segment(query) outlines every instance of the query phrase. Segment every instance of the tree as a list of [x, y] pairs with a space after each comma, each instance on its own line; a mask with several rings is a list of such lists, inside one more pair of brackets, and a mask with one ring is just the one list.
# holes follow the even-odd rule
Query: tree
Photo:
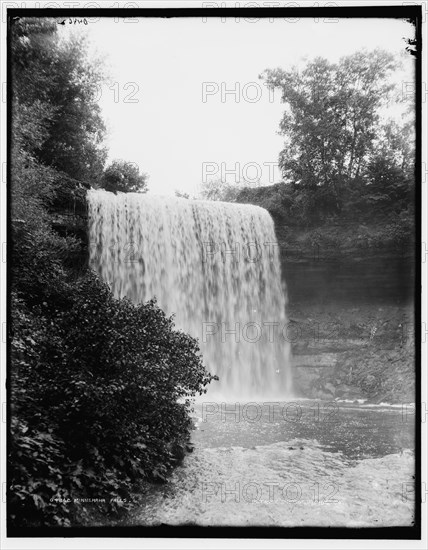
[[282, 100], [287, 106], [280, 124], [280, 132], [285, 138], [285, 147], [280, 154], [279, 164], [285, 180], [312, 194], [311, 207], [323, 207], [328, 211], [341, 212], [344, 189], [354, 180], [360, 177], [372, 152], [379, 120], [378, 109], [387, 99], [392, 86], [387, 79], [396, 66], [392, 55], [380, 50], [372, 52], [359, 52], [343, 58], [336, 64], [321, 58], [314, 59], [301, 71], [295, 67], [287, 71], [281, 69], [267, 70], [261, 76], [270, 88], [279, 88], [282, 92]]
[[201, 199], [214, 201], [235, 202], [239, 194], [246, 186], [238, 184], [233, 185], [221, 178], [207, 180], [201, 184], [199, 194]]
[[190, 199], [190, 197], [189, 193], [186, 193], [179, 190], [175, 190], [175, 195], [177, 198]]
[[[364, 173], [366, 184], [363, 190], [363, 197], [377, 207], [389, 212], [399, 212], [411, 209], [414, 203], [415, 162], [414, 151], [414, 121], [412, 117], [407, 117], [399, 124], [393, 120], [389, 120], [381, 126], [373, 151]], [[408, 212], [412, 216], [413, 212]]]
[[44, 164], [67, 174], [75, 179], [91, 183], [97, 181], [102, 173], [106, 158], [106, 150], [103, 144], [105, 129], [100, 108], [96, 101], [97, 91], [104, 77], [102, 63], [96, 59], [89, 60], [87, 40], [83, 34], [72, 34], [68, 39], [60, 38], [55, 20], [47, 18], [20, 18], [13, 22], [11, 29], [13, 91], [14, 95], [14, 117], [25, 108], [33, 111], [35, 116], [31, 120], [39, 120], [45, 131], [44, 139], [38, 142], [37, 146], [31, 146], [35, 159]]
[[100, 186], [108, 191], [115, 192], [138, 192], [143, 193], [147, 191], [147, 182], [148, 176], [144, 173], [140, 173], [138, 166], [134, 163], [120, 160], [115, 160], [105, 169]]

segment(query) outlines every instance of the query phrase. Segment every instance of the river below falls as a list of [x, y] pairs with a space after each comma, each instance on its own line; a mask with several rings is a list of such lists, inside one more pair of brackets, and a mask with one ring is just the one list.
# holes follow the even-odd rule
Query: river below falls
[[144, 494], [136, 496], [135, 506], [127, 520], [128, 525], [191, 524], [205, 526], [329, 526], [360, 527], [411, 526], [414, 513], [414, 420], [411, 409], [391, 406], [375, 406], [304, 400], [291, 403], [265, 403], [237, 406], [232, 403], [201, 403], [195, 406], [194, 416], [195, 426], [192, 436], [193, 450], [175, 470], [167, 483], [150, 487]]

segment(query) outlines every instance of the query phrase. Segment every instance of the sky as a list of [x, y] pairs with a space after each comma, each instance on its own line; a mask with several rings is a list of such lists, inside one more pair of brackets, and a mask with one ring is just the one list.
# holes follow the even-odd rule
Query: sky
[[[105, 57], [111, 81], [99, 90], [99, 101], [108, 130], [109, 159], [121, 159], [136, 163], [142, 171], [148, 173], [149, 192], [163, 195], [174, 194], [175, 190], [196, 195], [202, 181], [221, 177], [230, 182], [271, 184], [281, 180], [276, 164], [284, 141], [278, 133], [280, 119], [284, 110], [279, 91], [269, 92], [258, 77], [265, 69], [279, 67], [286, 69], [304, 62], [319, 55], [332, 62], [362, 49], [370, 50], [379, 47], [398, 54], [403, 53], [405, 45], [403, 37], [413, 37], [413, 26], [401, 20], [365, 19], [316, 20], [312, 18], [296, 20], [270, 19], [254, 21], [215, 18], [204, 21], [200, 18], [148, 19], [126, 20], [115, 18], [100, 18], [84, 27], [90, 38], [92, 51], [97, 51]], [[399, 80], [412, 78], [412, 65], [408, 54], [405, 58], [405, 73], [395, 76]]]

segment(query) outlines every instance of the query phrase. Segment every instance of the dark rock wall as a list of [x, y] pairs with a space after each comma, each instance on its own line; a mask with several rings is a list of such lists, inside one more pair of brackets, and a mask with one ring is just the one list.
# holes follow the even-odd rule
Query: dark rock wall
[[349, 304], [375, 303], [382, 304], [402, 304], [411, 301], [415, 292], [414, 279], [415, 271], [414, 258], [410, 256], [396, 256], [389, 254], [378, 255], [368, 254], [365, 258], [339, 255], [335, 258], [321, 258], [304, 261], [293, 261], [286, 258], [282, 263], [282, 274], [287, 286], [289, 304], [312, 303], [316, 305], [328, 304], [334, 302], [344, 305]]

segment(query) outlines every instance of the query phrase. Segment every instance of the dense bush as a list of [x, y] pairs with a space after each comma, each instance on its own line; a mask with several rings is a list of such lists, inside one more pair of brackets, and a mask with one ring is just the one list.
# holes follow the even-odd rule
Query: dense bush
[[173, 320], [165, 316], [154, 301], [135, 306], [126, 299], [115, 300], [108, 286], [89, 273], [71, 286], [64, 285], [57, 289], [61, 296], [59, 303], [54, 296], [31, 309], [16, 293], [13, 298], [12, 355], [14, 374], [12, 378], [13, 430], [10, 465], [12, 483], [9, 504], [10, 518], [18, 523], [68, 523], [81, 512], [79, 505], [51, 502], [53, 498], [121, 498], [126, 499], [133, 483], [148, 480], [164, 480], [169, 470], [176, 462], [174, 447], [185, 443], [190, 429], [189, 411], [191, 403], [189, 398], [204, 391], [211, 378], [204, 369], [196, 341], [184, 333], [174, 330]]

